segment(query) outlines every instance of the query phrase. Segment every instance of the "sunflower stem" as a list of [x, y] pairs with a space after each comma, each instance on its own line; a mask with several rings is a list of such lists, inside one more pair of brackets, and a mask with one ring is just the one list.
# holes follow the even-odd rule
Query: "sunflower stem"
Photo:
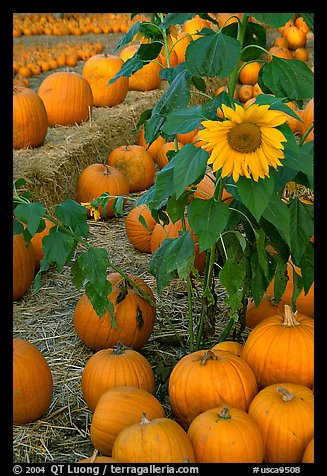
[[[241, 55], [242, 50], [245, 34], [245, 33], [248, 21], [248, 15], [244, 13], [243, 13], [241, 21], [238, 24], [238, 30], [237, 39], [240, 43], [241, 44], [241, 48], [240, 57]], [[237, 62], [230, 76], [230, 78], [228, 87], [228, 91], [229, 95], [233, 98], [236, 85], [238, 77], [238, 73], [239, 67], [238, 62]]]

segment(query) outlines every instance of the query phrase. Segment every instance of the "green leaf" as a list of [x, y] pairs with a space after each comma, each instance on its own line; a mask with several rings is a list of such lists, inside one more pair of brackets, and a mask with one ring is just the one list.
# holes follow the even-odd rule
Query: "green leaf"
[[182, 195], [179, 199], [176, 199], [176, 195], [174, 194], [171, 196], [169, 198], [166, 205], [166, 210], [171, 220], [174, 223], [178, 220], [183, 218], [185, 214], [185, 209], [188, 202], [188, 199], [189, 195], [186, 191], [186, 193]]
[[55, 213], [58, 218], [65, 226], [69, 228], [75, 233], [85, 238], [88, 236], [88, 232], [89, 230], [87, 222], [87, 215], [86, 208], [75, 201], [70, 199], [68, 199], [55, 207]]
[[280, 258], [278, 258], [274, 277], [274, 288], [273, 290], [274, 296], [277, 302], [281, 299], [284, 293], [289, 277], [288, 279], [287, 268], [287, 260]]
[[169, 250], [167, 254], [167, 269], [169, 273], [176, 270], [180, 279], [186, 279], [190, 275], [195, 256], [194, 253], [194, 242], [192, 238], [189, 230], [187, 231], [180, 232], [179, 237], [171, 239]]
[[162, 130], [165, 134], [170, 135], [181, 133], [186, 133], [192, 131], [198, 127], [199, 127], [200, 123], [203, 118], [201, 114], [202, 108], [201, 106], [193, 106], [193, 107], [182, 109], [178, 111], [173, 111], [168, 114], [165, 122], [162, 127]]
[[169, 251], [171, 244], [171, 239], [164, 239], [162, 243], [152, 255], [151, 259], [148, 266], [149, 272], [156, 278], [157, 288], [159, 295], [161, 292], [169, 283], [176, 275], [175, 271], [169, 270], [167, 259], [169, 255]]
[[43, 252], [49, 264], [53, 264], [57, 266], [59, 272], [61, 271], [64, 265], [71, 260], [74, 251], [76, 247], [77, 243], [71, 236], [58, 230], [54, 230], [48, 235], [43, 238]]
[[224, 230], [230, 215], [229, 207], [222, 202], [218, 202], [213, 198], [206, 200], [196, 198], [191, 201], [189, 207], [188, 216], [190, 227], [198, 237], [199, 248], [200, 252], [209, 249], [217, 240], [219, 236]]
[[263, 179], [259, 178], [257, 183], [251, 179], [241, 176], [237, 182], [237, 190], [243, 203], [257, 220], [259, 220], [269, 203], [274, 191], [274, 177], [272, 173], [270, 177]]
[[190, 87], [191, 75], [185, 70], [184, 70], [177, 75], [158, 101], [153, 109], [153, 114], [167, 115], [169, 112], [182, 109], [189, 103], [190, 99]]
[[314, 280], [314, 245], [310, 241], [301, 260], [300, 265], [302, 276], [302, 281], [305, 294], [308, 293]]
[[300, 17], [301, 15], [311, 31], [314, 32], [314, 13], [300, 13]]
[[26, 224], [26, 228], [32, 237], [38, 230], [41, 221], [46, 211], [45, 207], [42, 203], [36, 202], [30, 202], [28, 203], [21, 204], [15, 207], [14, 214], [17, 219], [21, 221]]
[[205, 29], [207, 34], [203, 37], [193, 41], [188, 45], [185, 56], [188, 71], [190, 72], [192, 76], [203, 76], [224, 78], [230, 74], [238, 60], [241, 48], [239, 41], [221, 32], [215, 32], [209, 29]]
[[287, 97], [290, 101], [295, 100], [299, 100], [313, 97], [314, 89], [314, 74], [304, 62], [296, 59], [285, 59], [273, 56], [271, 61], [263, 65], [259, 73], [258, 83], [261, 88], [268, 87], [271, 93], [278, 97]]
[[107, 298], [112, 289], [112, 285], [107, 279], [105, 285], [100, 293], [98, 288], [94, 286], [91, 282], [86, 283], [85, 289], [85, 293], [92, 305], [95, 311], [100, 318], [102, 318], [106, 311], [110, 310], [109, 311], [114, 320], [114, 307], [112, 302]]
[[176, 154], [174, 162], [173, 180], [177, 198], [182, 195], [186, 188], [198, 181], [199, 177], [203, 178], [206, 171], [206, 166], [208, 157], [208, 153], [200, 148], [196, 147], [192, 144], [185, 144], [183, 148]]
[[20, 234], [23, 232], [24, 228], [23, 224], [19, 221], [16, 219], [14, 219], [13, 222], [13, 235]]
[[256, 104], [270, 104], [270, 108], [268, 109], [274, 110], [278, 110], [284, 112], [289, 115], [298, 120], [302, 121], [302, 119], [283, 101], [287, 100], [288, 102], [288, 98], [277, 98], [268, 94], [258, 94], [255, 101]]
[[243, 281], [246, 275], [245, 267], [243, 262], [238, 263], [230, 259], [227, 259], [219, 273], [219, 280], [226, 290], [229, 295], [231, 295], [235, 293], [242, 287]]
[[[83, 274], [88, 281], [90, 281], [99, 294], [102, 290], [106, 286], [107, 276], [107, 272], [109, 265], [108, 251], [103, 248], [98, 248], [90, 247], [89, 249], [79, 255], [78, 259], [76, 261], [79, 267], [79, 271]], [[72, 272], [76, 279], [76, 273], [77, 267]]]
[[157, 200], [162, 200], [169, 197], [175, 193], [175, 188], [173, 179], [174, 175], [175, 156], [168, 162], [166, 166], [161, 169], [158, 173], [156, 178], [155, 191], [155, 196]]
[[268, 264], [267, 253], [265, 249], [265, 234], [263, 229], [259, 229], [256, 234], [256, 241], [258, 260], [262, 270], [265, 274], [268, 274]]
[[192, 18], [195, 14], [196, 13], [167, 13], [167, 14], [163, 21], [159, 26], [159, 28], [163, 29], [167, 29], [170, 25], [182, 24], [186, 21]]
[[295, 312], [296, 308], [296, 301], [301, 292], [303, 288], [302, 278], [300, 274], [297, 273], [294, 267], [293, 268], [293, 289], [291, 303], [293, 311]]
[[302, 172], [309, 177], [313, 177], [313, 164], [314, 160], [312, 148], [300, 147], [297, 143], [293, 134], [288, 134], [286, 131], [284, 126], [280, 126], [280, 129], [286, 137], [287, 141], [284, 145], [284, 153], [285, 157], [282, 162], [284, 164], [291, 169], [297, 172]]
[[120, 47], [129, 43], [131, 43], [134, 37], [138, 32], [139, 31], [140, 23], [138, 20], [136, 23], [134, 23], [128, 31], [119, 41], [116, 45], [112, 53], [114, 54]]
[[288, 206], [277, 196], [273, 196], [271, 199], [262, 216], [264, 218], [274, 225], [288, 245], [290, 241], [290, 215]]
[[[242, 47], [241, 60], [245, 62], [257, 59], [262, 53], [261, 49], [256, 47], [256, 45], [265, 48], [266, 44], [266, 30], [263, 26], [253, 22], [247, 22], [246, 28]], [[232, 37], [237, 39], [238, 31], [238, 22], [233, 22], [222, 29], [224, 34]]]
[[296, 14], [294, 13], [247, 13], [248, 16], [252, 16], [261, 22], [269, 25], [273, 27], [274, 28], [278, 28], [283, 26]]
[[268, 260], [268, 273], [266, 274], [261, 267], [257, 252], [254, 252], [251, 257], [251, 267], [252, 271], [251, 284], [252, 293], [255, 304], [257, 307], [260, 303], [262, 298], [274, 274], [276, 266], [276, 260], [271, 256]]
[[290, 237], [291, 253], [296, 263], [301, 261], [307, 247], [310, 239], [314, 233], [314, 227], [313, 206], [308, 204], [302, 203], [296, 196], [291, 202], [289, 206], [291, 226], [290, 233]]

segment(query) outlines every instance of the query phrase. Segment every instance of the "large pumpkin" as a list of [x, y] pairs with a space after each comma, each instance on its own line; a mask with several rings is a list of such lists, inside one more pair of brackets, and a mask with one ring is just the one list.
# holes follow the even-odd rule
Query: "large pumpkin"
[[253, 372], [245, 360], [229, 351], [217, 350], [199, 350], [186, 355], [174, 366], [169, 378], [169, 398], [173, 414], [183, 427], [187, 428], [197, 415], [211, 408], [224, 404], [247, 411], [249, 404], [257, 392], [257, 383]]
[[136, 249], [142, 252], [151, 253], [151, 241], [152, 231], [157, 222], [156, 222], [147, 206], [143, 204], [141, 204], [131, 209], [131, 210], [126, 217], [125, 222], [126, 233], [129, 240]]
[[145, 411], [149, 419], [160, 418], [165, 417], [165, 411], [161, 404], [154, 395], [140, 388], [133, 386], [120, 386], [118, 387], [113, 387], [102, 394], [98, 401], [92, 417], [90, 431], [90, 435], [93, 445], [103, 455], [111, 456], [112, 452], [112, 447], [117, 436], [122, 429], [139, 421]]
[[[106, 165], [106, 164], [95, 163], [86, 167], [79, 176], [77, 184], [77, 201], [80, 203], [86, 203], [91, 201], [106, 192], [107, 192], [114, 198], [109, 198], [107, 203], [105, 216], [108, 218], [114, 216], [114, 208], [115, 196], [127, 196], [129, 193], [129, 186], [126, 178], [117, 168]], [[100, 205], [99, 211], [103, 216], [103, 209]]]
[[53, 380], [51, 370], [44, 356], [35, 345], [21, 338], [13, 338], [13, 424], [25, 424], [36, 420], [42, 417], [47, 410], [52, 400], [53, 388]]
[[259, 427], [254, 419], [244, 411], [240, 409], [222, 405], [217, 407], [210, 409], [198, 415], [192, 422], [187, 432], [192, 444], [195, 454], [196, 463], [259, 463], [263, 462], [264, 452], [263, 438]]
[[128, 92], [129, 84], [129, 77], [120, 76], [114, 83], [108, 85], [109, 81], [116, 76], [116, 74], [124, 63], [120, 57], [112, 54], [101, 53], [91, 56], [84, 64], [82, 72], [83, 77], [86, 78], [90, 85], [93, 95], [93, 102], [94, 106], [113, 106], [123, 102]]
[[[157, 89], [159, 88], [162, 81], [162, 79], [159, 74], [162, 68], [157, 62], [151, 60], [151, 62], [143, 66], [143, 68], [139, 70], [132, 74], [129, 78], [129, 90], [133, 90], [146, 91]], [[132, 57], [133, 57], [139, 48], [139, 45], [134, 44], [130, 44], [122, 49], [119, 54], [120, 58], [125, 62]]]
[[112, 387], [125, 385], [128, 386], [135, 386], [143, 389], [153, 394], [155, 389], [154, 384], [154, 374], [151, 366], [148, 360], [141, 354], [137, 351], [119, 345], [114, 348], [103, 349], [93, 354], [86, 364], [83, 371], [81, 381], [83, 396], [90, 410], [93, 412], [99, 399], [104, 392]]
[[145, 149], [143, 146], [134, 144], [128, 145], [120, 146], [111, 150], [108, 156], [108, 165], [115, 167], [124, 175], [128, 183], [130, 192], [136, 192], [143, 191], [153, 185], [155, 177], [155, 166], [154, 161], [150, 154]]
[[33, 281], [35, 269], [35, 255], [32, 243], [30, 243], [26, 246], [23, 234], [13, 235], [13, 300], [20, 299], [30, 287]]
[[253, 399], [248, 410], [248, 414], [257, 422], [263, 437], [265, 451], [264, 462], [271, 463], [301, 463], [304, 451], [314, 434], [314, 396], [312, 390], [302, 385], [281, 382], [276, 384], [270, 385], [261, 390]]
[[156, 418], [152, 420], [148, 419], [146, 413], [140, 421], [123, 429], [116, 438], [112, 450], [112, 455], [115, 460], [127, 463], [180, 463], [195, 462], [194, 451], [191, 442], [183, 428], [175, 421], [169, 418]]
[[48, 118], [49, 126], [64, 125], [68, 126], [81, 123], [89, 118], [92, 114], [93, 102], [93, 97], [90, 85], [79, 73], [64, 71], [59, 72], [57, 71], [46, 76], [39, 88], [38, 93], [44, 103]]
[[21, 149], [27, 147], [35, 148], [43, 144], [48, 130], [48, 121], [46, 109], [42, 99], [37, 93], [30, 89], [22, 86], [15, 86], [13, 89], [13, 149]]
[[312, 388], [314, 381], [314, 321], [313, 319], [298, 312], [294, 314], [290, 306], [284, 305], [284, 315], [278, 315], [267, 317], [250, 332], [243, 347], [242, 357], [246, 361], [253, 371], [256, 377], [259, 388], [283, 381], [304, 385]]
[[[80, 297], [75, 307], [73, 321], [76, 332], [85, 345], [95, 351], [111, 347], [121, 342], [126, 346], [133, 348], [137, 350], [144, 346], [148, 339], [153, 329], [156, 313], [156, 309], [146, 299], [139, 295], [137, 290], [126, 280], [118, 273], [109, 273], [107, 277], [108, 281], [112, 284], [112, 290], [108, 297], [113, 305], [114, 316], [112, 317], [109, 311], [106, 311], [102, 318], [97, 315], [90, 301], [85, 293]], [[128, 276], [154, 301], [154, 296], [150, 288], [142, 278], [129, 274]]]

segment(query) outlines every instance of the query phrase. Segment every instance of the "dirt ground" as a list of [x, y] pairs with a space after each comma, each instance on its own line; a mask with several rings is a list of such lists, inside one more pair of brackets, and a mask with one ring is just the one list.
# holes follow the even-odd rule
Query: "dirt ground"
[[[59, 273], [53, 268], [44, 274], [41, 288], [37, 293], [32, 288], [18, 301], [13, 304], [13, 335], [28, 340], [37, 346], [49, 363], [54, 378], [54, 392], [50, 408], [42, 419], [26, 425], [15, 425], [13, 435], [14, 463], [55, 462], [73, 462], [91, 455], [94, 449], [89, 434], [92, 412], [86, 407], [81, 388], [81, 377], [85, 364], [94, 353], [79, 340], [73, 326], [73, 312], [82, 291], [77, 291], [71, 283], [70, 264]], [[156, 396], [164, 406], [167, 416], [172, 418], [167, 391], [168, 377], [174, 365], [188, 349], [187, 294], [185, 284], [176, 279], [158, 296], [154, 278], [148, 271], [150, 256], [136, 251], [128, 240], [125, 229], [125, 217], [134, 204], [130, 200], [126, 205], [124, 217], [97, 222], [89, 220], [90, 232], [90, 243], [107, 249], [112, 260], [126, 272], [142, 277], [152, 289], [160, 307], [153, 333], [141, 352], [150, 362], [155, 373]], [[154, 104], [162, 90], [142, 94], [142, 102], [137, 106], [136, 92], [130, 91], [125, 101], [117, 109], [115, 120], [119, 125], [119, 132], [108, 138], [103, 147], [95, 142], [90, 149], [99, 148], [96, 152], [102, 162], [109, 148], [136, 141], [136, 135], [130, 135], [138, 115], [147, 104]], [[103, 52], [110, 54], [123, 34], [90, 34], [79, 37], [58, 37], [34, 36], [15, 38], [14, 43], [39, 44], [53, 42], [74, 42], [101, 41], [104, 46]], [[30, 151], [23, 157], [31, 162], [49, 154], [49, 149], [64, 141], [74, 133], [75, 127], [59, 131], [52, 131], [45, 144], [36, 152]], [[222, 311], [217, 313], [216, 336], [226, 323], [223, 304], [224, 290], [217, 288]], [[47, 72], [30, 79], [31, 88], [37, 91]], [[102, 123], [104, 112], [99, 109], [94, 114], [93, 120], [95, 129]], [[79, 62], [78, 66], [70, 69], [81, 73], [84, 62]], [[313, 60], [313, 40], [310, 52], [310, 64]], [[132, 115], [131, 110], [135, 111], [130, 123], [126, 120]], [[19, 152], [14, 155], [16, 161], [20, 156]], [[94, 162], [94, 156], [89, 155], [89, 160]], [[170, 322], [174, 323], [175, 333], [171, 326]], [[77, 139], [81, 141], [82, 131]], [[124, 123], [129, 124], [124, 131]], [[273, 36], [268, 39], [271, 45]], [[71, 188], [65, 192], [71, 194]], [[198, 284], [201, 291], [201, 279]], [[136, 199], [138, 194], [131, 194]]]

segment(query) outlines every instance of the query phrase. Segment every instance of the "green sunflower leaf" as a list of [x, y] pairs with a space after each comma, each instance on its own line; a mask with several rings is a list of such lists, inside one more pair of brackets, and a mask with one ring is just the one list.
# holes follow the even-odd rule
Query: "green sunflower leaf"
[[199, 177], [203, 178], [206, 170], [206, 166], [208, 157], [208, 153], [200, 148], [196, 147], [192, 144], [185, 144], [183, 148], [176, 154], [174, 163], [173, 180], [177, 198], [182, 195], [186, 188], [187, 187], [198, 181]]
[[272, 197], [274, 191], [274, 187], [275, 179], [272, 173], [269, 178], [261, 179], [260, 177], [256, 183], [253, 179], [249, 179], [242, 175], [237, 182], [237, 190], [243, 203], [254, 217], [258, 221], [266, 209]]
[[189, 206], [188, 217], [191, 228], [198, 237], [199, 247], [200, 252], [209, 249], [217, 240], [219, 236], [224, 230], [230, 216], [230, 212], [229, 207], [222, 202], [218, 202], [213, 198], [206, 200], [196, 198], [191, 201]]
[[291, 223], [290, 232], [290, 239], [291, 253], [294, 258], [295, 263], [299, 263], [302, 259], [308, 245], [310, 239], [314, 233], [314, 213], [313, 206], [308, 204], [302, 203], [296, 196], [291, 202], [289, 206], [290, 218]]
[[72, 257], [77, 244], [73, 237], [69, 235], [58, 230], [54, 230], [48, 235], [43, 238], [43, 244], [42, 248], [46, 259], [49, 264], [53, 264], [57, 266], [58, 271], [61, 271], [64, 265], [70, 261]]
[[287, 22], [296, 14], [294, 13], [247, 13], [248, 16], [252, 16], [260, 22], [267, 24], [273, 27], [274, 28], [278, 28], [284, 26], [286, 22]]

